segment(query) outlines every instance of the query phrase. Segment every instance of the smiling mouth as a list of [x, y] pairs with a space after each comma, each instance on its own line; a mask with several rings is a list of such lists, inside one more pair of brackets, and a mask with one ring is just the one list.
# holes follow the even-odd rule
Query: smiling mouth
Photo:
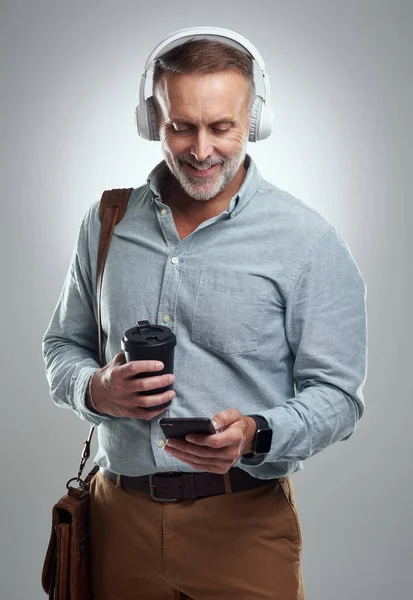
[[217, 166], [219, 166], [219, 164], [212, 165], [211, 167], [206, 169], [204, 168], [197, 168], [188, 163], [184, 163], [193, 175], [194, 174], [199, 177], [203, 177], [208, 175], [212, 173]]

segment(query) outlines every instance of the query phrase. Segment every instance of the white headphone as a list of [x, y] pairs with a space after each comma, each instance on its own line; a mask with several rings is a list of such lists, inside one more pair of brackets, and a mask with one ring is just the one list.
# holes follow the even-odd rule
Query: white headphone
[[153, 95], [145, 99], [145, 89], [147, 73], [156, 59], [175, 47], [181, 45], [184, 41], [195, 38], [214, 39], [236, 47], [248, 56], [254, 59], [259, 68], [264, 88], [263, 96], [256, 94], [251, 111], [249, 134], [249, 141], [254, 142], [265, 139], [271, 134], [273, 122], [273, 111], [270, 105], [270, 86], [263, 59], [254, 45], [241, 35], [233, 31], [221, 28], [211, 27], [195, 27], [180, 30], [171, 34], [157, 45], [146, 60], [144, 72], [141, 79], [139, 95], [139, 104], [136, 109], [135, 116], [138, 133], [144, 139], [155, 141], [159, 141], [159, 129], [156, 108]]

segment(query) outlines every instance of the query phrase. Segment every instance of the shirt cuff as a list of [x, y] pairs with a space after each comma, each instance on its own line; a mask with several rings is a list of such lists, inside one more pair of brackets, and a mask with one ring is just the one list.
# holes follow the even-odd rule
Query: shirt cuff
[[112, 419], [111, 415], [106, 415], [90, 409], [86, 406], [86, 396], [89, 383], [91, 378], [95, 372], [99, 370], [91, 367], [85, 367], [80, 370], [77, 378], [74, 391], [74, 395], [75, 409], [81, 418], [89, 422], [94, 425], [98, 425], [105, 421]]
[[240, 465], [253, 466], [257, 466], [262, 465], [265, 461], [268, 455], [269, 454], [265, 454], [254, 458], [249, 458], [241, 457], [239, 461], [238, 461]]

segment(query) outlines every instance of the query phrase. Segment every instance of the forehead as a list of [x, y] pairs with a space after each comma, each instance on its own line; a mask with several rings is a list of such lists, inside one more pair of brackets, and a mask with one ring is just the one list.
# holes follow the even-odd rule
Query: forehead
[[246, 78], [238, 71], [229, 70], [221, 72], [203, 75], [189, 74], [165, 74], [161, 79], [156, 87], [155, 94], [160, 107], [165, 117], [174, 118], [192, 118], [196, 120], [200, 113], [218, 115], [224, 112], [239, 116], [245, 109], [246, 101], [249, 97], [249, 84]]

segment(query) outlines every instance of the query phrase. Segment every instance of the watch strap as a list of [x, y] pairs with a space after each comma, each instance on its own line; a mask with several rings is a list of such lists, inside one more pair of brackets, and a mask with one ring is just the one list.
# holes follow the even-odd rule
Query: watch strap
[[253, 451], [249, 453], [242, 455], [242, 458], [250, 459], [265, 456], [265, 454], [258, 453], [254, 451], [256, 446], [256, 442], [257, 434], [258, 430], [265, 429], [269, 429], [269, 425], [266, 419], [260, 415], [250, 414], [249, 417], [253, 418], [256, 424], [257, 428], [256, 432], [254, 436], [252, 445]]

